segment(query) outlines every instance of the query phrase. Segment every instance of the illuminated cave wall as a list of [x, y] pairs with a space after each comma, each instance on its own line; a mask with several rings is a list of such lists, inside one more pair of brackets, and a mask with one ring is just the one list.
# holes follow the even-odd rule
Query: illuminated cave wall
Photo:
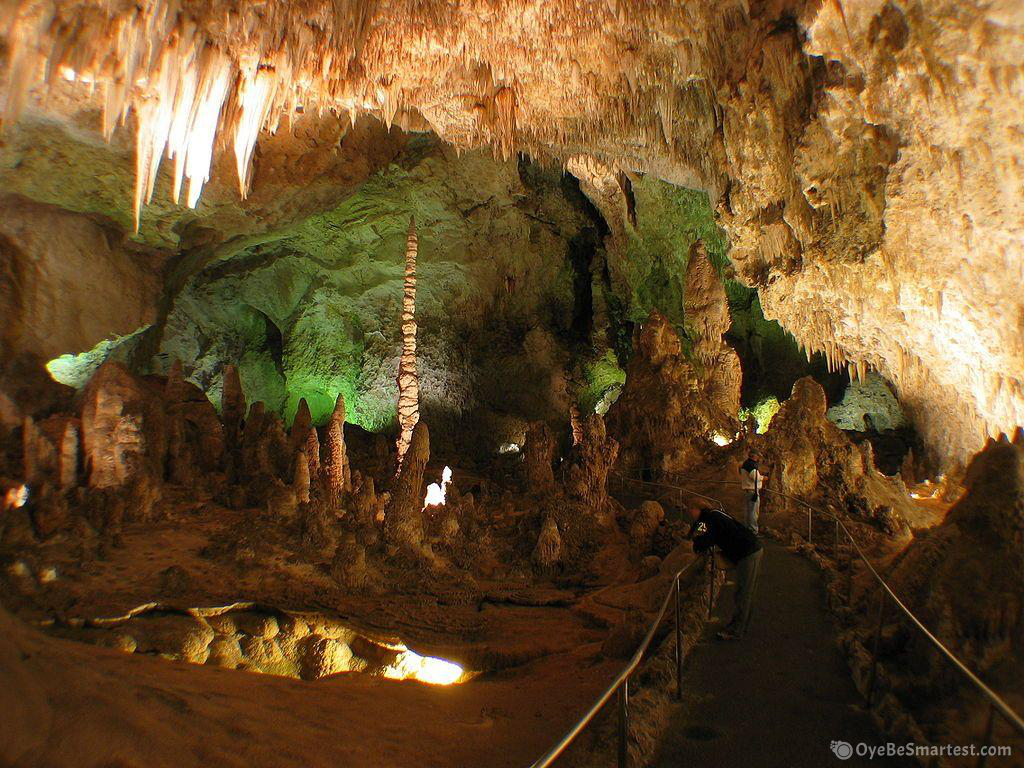
[[[11, 204], [5, 219], [23, 249], [42, 242], [41, 232], [54, 225], [62, 234], [48, 242], [50, 260], [87, 279], [69, 281], [44, 269], [33, 274], [32, 289], [74, 320], [13, 309], [8, 329], [30, 324], [44, 344], [27, 337], [8, 347], [15, 352], [32, 345], [57, 381], [79, 388], [108, 355], [144, 370], [166, 373], [175, 358], [218, 406], [223, 365], [238, 363], [247, 397], [292, 418], [299, 399], [305, 396], [317, 421], [326, 418], [339, 391], [347, 396], [349, 420], [374, 432], [391, 429], [394, 413], [402, 248], [409, 215], [416, 215], [422, 239], [418, 304], [424, 408], [438, 441], [453, 445], [483, 440], [485, 449], [520, 440], [526, 419], [564, 423], [571, 402], [604, 411], [622, 385], [634, 327], [653, 309], [661, 310], [686, 337], [685, 272], [692, 243], [701, 239], [725, 278], [734, 322], [729, 338], [753, 373], [744, 387], [744, 404], [752, 405], [769, 393], [784, 398], [793, 380], [809, 370], [791, 337], [761, 315], [754, 291], [729, 278], [728, 245], [706, 194], [634, 173], [630, 186], [633, 220], [624, 231], [625, 249], [605, 250], [608, 223], [584, 196], [572, 176], [522, 157], [502, 162], [483, 150], [461, 155], [428, 134], [383, 133], [372, 119], [343, 134], [330, 163], [316, 137], [333, 136], [330, 119], [297, 125], [290, 134], [276, 137], [261, 157], [255, 191], [245, 202], [229, 207], [230, 192], [211, 182], [197, 210], [167, 207], [148, 208], [139, 234], [128, 232], [131, 176], [117, 144], [98, 144], [70, 122], [23, 121], [0, 155], [12, 160], [4, 175], [23, 193], [54, 204]], [[335, 168], [339, 190], [327, 196], [317, 180], [303, 193], [298, 172], [276, 173], [290, 162], [311, 170]], [[66, 157], [93, 171], [63, 189], [54, 182]], [[122, 272], [107, 273], [80, 259], [103, 254], [94, 233], [105, 233], [104, 247]], [[93, 328], [88, 334], [67, 331], [76, 324]], [[336, 200], [321, 213], [302, 214]]]
[[[215, 143], [243, 148], [239, 175], [230, 151], [214, 153], [212, 175], [196, 214], [171, 211], [167, 162], [159, 168], [153, 205], [143, 211], [143, 232], [155, 230], [161, 242], [200, 247], [231, 233], [268, 231], [332, 206], [351, 185], [331, 183], [349, 146], [311, 116], [322, 109], [357, 121], [366, 112], [407, 129], [431, 131], [464, 150], [489, 146], [504, 158], [520, 151], [568, 165], [583, 154], [606, 164], [614, 172], [642, 173], [708, 192], [731, 243], [730, 257], [742, 282], [759, 288], [764, 313], [834, 363], [868, 364], [892, 382], [937, 465], [963, 461], [990, 435], [1024, 424], [1024, 335], [1021, 331], [1022, 129], [1024, 122], [1024, 6], [1017, 0], [972, 4], [954, 0], [747, 3], [739, 0], [621, 5], [512, 0], [505, 4], [428, 2], [358, 3], [341, 12], [330, 2], [243, 4], [226, 7], [155, 0], [128, 14], [120, 4], [71, 4], [19, 3], [1, 15], [11, 73], [0, 73], [0, 90], [12, 119], [23, 99], [31, 110], [85, 100], [95, 112], [105, 94], [108, 126], [126, 121], [128, 132], [113, 132], [123, 150], [139, 128], [142, 190], [168, 138], [159, 107], [172, 108], [172, 83], [193, 74], [207, 85], [178, 104], [187, 147], [202, 160]], [[255, 204], [224, 195], [249, 175], [246, 158], [261, 122], [280, 131], [260, 134], [253, 162]], [[135, 194], [130, 161], [118, 172], [130, 178], [106, 217], [131, 220]], [[322, 205], [306, 206], [300, 180], [316, 180]], [[59, 175], [47, 184], [51, 198], [65, 197]], [[272, 169], [282, 184], [260, 184], [261, 169]], [[220, 137], [203, 117], [221, 112]], [[364, 156], [380, 152], [387, 140], [364, 145]], [[71, 211], [96, 203], [77, 193]], [[191, 174], [198, 185], [207, 170], [201, 161]], [[291, 134], [293, 118], [313, 133]]]
[[405, 152], [334, 208], [294, 223], [256, 245], [224, 256], [190, 278], [169, 312], [153, 367], [162, 373], [176, 357], [184, 362], [184, 371], [218, 402], [223, 364], [237, 361], [247, 398], [293, 417], [299, 399], [305, 397], [317, 422], [327, 418], [338, 392], [346, 394], [349, 421], [373, 431], [387, 430], [394, 421], [404, 249], [409, 217], [415, 214], [420, 243], [417, 287], [418, 359], [423, 409], [436, 439], [459, 440], [453, 432], [459, 423], [472, 423], [496, 444], [520, 436], [524, 419], [564, 420], [575, 392], [574, 371], [590, 355], [589, 338], [576, 332], [580, 313], [591, 308], [576, 295], [572, 246], [598, 225], [571, 181], [557, 169], [545, 170], [524, 161], [496, 162], [488, 152], [459, 155], [427, 135], [411, 138]]
[[166, 255], [134, 245], [118, 229], [107, 222], [23, 198], [0, 196], [0, 368], [18, 357], [37, 366], [65, 352], [87, 350], [110, 337], [129, 334], [155, 320], [161, 287], [160, 277]]
[[[526, 420], [541, 419], [564, 424], [571, 402], [604, 410], [622, 384], [633, 328], [655, 308], [665, 313], [686, 336], [685, 273], [692, 243], [702, 239], [724, 276], [728, 272], [727, 243], [705, 194], [638, 175], [632, 185], [635, 223], [629, 227], [625, 252], [606, 253], [601, 239], [608, 226], [567, 175], [526, 160], [497, 161], [481, 150], [458, 156], [431, 136], [415, 136], [400, 156], [332, 210], [302, 220], [250, 247], [226, 256], [197, 273], [174, 300], [153, 367], [163, 373], [175, 357], [185, 362], [185, 372], [218, 403], [223, 364], [237, 361], [247, 397], [292, 417], [300, 397], [305, 397], [317, 422], [327, 418], [338, 392], [345, 393], [350, 421], [375, 432], [391, 429], [394, 420], [404, 239], [409, 216], [415, 214], [420, 240], [417, 293], [418, 353], [423, 408], [435, 438], [453, 447], [486, 439], [488, 448], [520, 440]], [[784, 398], [797, 377], [813, 371], [790, 336], [760, 315], [754, 291], [726, 277], [740, 351], [775, 377], [772, 381], [752, 377], [746, 397], [752, 405], [769, 393]]]

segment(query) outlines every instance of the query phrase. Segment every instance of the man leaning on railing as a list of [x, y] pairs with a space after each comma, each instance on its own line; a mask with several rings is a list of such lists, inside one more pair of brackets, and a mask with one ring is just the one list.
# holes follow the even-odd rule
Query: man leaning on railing
[[732, 619], [725, 629], [716, 634], [719, 640], [741, 640], [748, 627], [763, 549], [758, 537], [748, 528], [723, 511], [705, 507], [689, 506], [684, 509], [684, 516], [692, 522], [688, 537], [693, 543], [694, 552], [702, 554], [717, 546], [721, 555], [736, 571], [735, 607]]

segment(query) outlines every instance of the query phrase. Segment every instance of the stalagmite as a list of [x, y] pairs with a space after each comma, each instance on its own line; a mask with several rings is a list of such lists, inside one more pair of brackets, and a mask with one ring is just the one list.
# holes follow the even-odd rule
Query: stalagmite
[[423, 498], [424, 472], [430, 455], [429, 434], [426, 423], [419, 423], [413, 431], [408, 457], [395, 483], [391, 499], [386, 509], [383, 530], [386, 541], [391, 545], [415, 552], [422, 546], [424, 533], [423, 524]]
[[246, 404], [238, 369], [235, 365], [229, 364], [224, 367], [221, 402], [221, 415], [225, 429], [225, 435], [228, 445], [231, 446], [237, 443], [242, 422], [246, 415]]
[[408, 230], [402, 312], [402, 330], [403, 344], [397, 380], [399, 396], [398, 403], [398, 416], [400, 431], [397, 443], [398, 459], [399, 472], [412, 437], [412, 432], [419, 420], [419, 385], [416, 361], [416, 343], [417, 325], [415, 315], [416, 263], [418, 243], [413, 217]]
[[58, 455], [58, 481], [60, 489], [66, 489], [76, 484], [79, 462], [79, 429], [74, 421], [69, 420], [65, 424], [61, 437]]
[[528, 428], [523, 449], [524, 460], [523, 464], [525, 475], [525, 491], [530, 492], [546, 491], [554, 485], [553, 460], [555, 442], [550, 430], [544, 422], [535, 422]]
[[293, 451], [297, 450], [305, 445], [312, 422], [311, 414], [306, 399], [302, 398], [299, 402], [289, 434], [289, 442]]
[[309, 461], [304, 451], [300, 451], [296, 456], [293, 489], [299, 502], [302, 503], [309, 503], [310, 499], [310, 484]]
[[320, 445], [318, 433], [316, 427], [310, 427], [308, 431], [303, 450], [306, 456], [311, 480], [319, 477], [321, 472], [320, 453]]
[[344, 438], [344, 425], [346, 417], [346, 408], [343, 394], [339, 393], [337, 398], [336, 405], [328, 423], [326, 439], [326, 454], [323, 464], [323, 473], [326, 489], [332, 498], [336, 499], [350, 490], [351, 486], [350, 471]]
[[573, 446], [578, 445], [583, 439], [583, 422], [581, 413], [577, 405], [573, 403], [570, 408], [569, 416], [570, 418], [570, 424]]
[[549, 517], [544, 520], [541, 532], [531, 557], [534, 564], [542, 573], [551, 571], [557, 564], [561, 555], [562, 545], [560, 533], [556, 522], [553, 518]]

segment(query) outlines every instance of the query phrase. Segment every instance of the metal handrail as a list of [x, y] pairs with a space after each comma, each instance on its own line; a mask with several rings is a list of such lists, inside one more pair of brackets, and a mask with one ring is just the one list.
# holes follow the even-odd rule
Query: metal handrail
[[[618, 759], [620, 768], [625, 768], [627, 761], [627, 749], [629, 678], [639, 665], [663, 620], [671, 599], [675, 597], [675, 625], [676, 699], [682, 699], [682, 657], [680, 611], [680, 583], [682, 576], [704, 562], [704, 558], [697, 558], [675, 573], [672, 586], [668, 591], [655, 618], [642, 641], [630, 660], [587, 711], [563, 737], [541, 757], [532, 764], [531, 768], [547, 768], [562, 754], [615, 694], [619, 694]], [[709, 556], [707, 560], [709, 572], [708, 597], [708, 615], [710, 616], [714, 599], [715, 565], [713, 556]], [[722, 504], [717, 499], [697, 493], [700, 497]]]
[[[775, 489], [768, 491], [803, 505], [808, 511], [808, 541], [813, 547], [813, 531], [811, 525], [811, 513], [815, 512], [831, 519], [844, 534], [858, 556], [878, 582], [883, 592], [876, 635], [872, 677], [867, 697], [870, 704], [875, 683], [878, 660], [877, 646], [884, 615], [884, 595], [888, 595], [896, 605], [938, 650], [988, 699], [990, 706], [1000, 713], [1017, 731], [1024, 735], [1024, 719], [997, 693], [986, 684], [972, 671], [924, 625], [899, 597], [873, 566], [843, 521], [834, 513], [819, 509], [804, 500]], [[667, 487], [674, 487], [681, 491], [701, 496], [698, 492], [684, 487], [661, 483], [655, 484]], [[739, 485], [738, 481], [720, 480], [710, 480], [706, 482], [722, 485]], [[614, 473], [632, 482], [651, 484], [652, 481], [630, 478], [620, 473]], [[835, 554], [838, 561], [838, 535]], [[987, 731], [991, 732], [991, 716]]]

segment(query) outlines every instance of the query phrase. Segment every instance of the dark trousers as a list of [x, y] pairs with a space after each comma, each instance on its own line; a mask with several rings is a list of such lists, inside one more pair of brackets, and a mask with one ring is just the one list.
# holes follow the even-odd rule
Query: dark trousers
[[757, 583], [763, 550], [758, 550], [740, 561], [735, 565], [736, 575], [735, 607], [733, 616], [728, 626], [730, 631], [742, 637], [746, 632], [749, 623], [754, 595]]

